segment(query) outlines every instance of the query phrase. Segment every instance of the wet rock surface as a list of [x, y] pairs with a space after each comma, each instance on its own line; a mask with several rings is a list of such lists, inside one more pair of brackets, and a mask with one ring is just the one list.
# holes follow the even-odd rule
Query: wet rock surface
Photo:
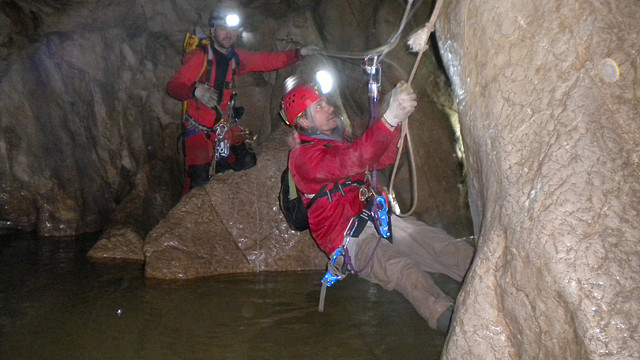
[[640, 141], [640, 97], [637, 89], [640, 41], [640, 4], [636, 1], [546, 1], [533, 3], [524, 1], [447, 2], [437, 30], [439, 45], [459, 102], [461, 125], [469, 168], [469, 197], [479, 245], [475, 263], [460, 294], [453, 327], [444, 352], [445, 359], [631, 359], [640, 357], [639, 321], [640, 301], [640, 231], [637, 218], [640, 211]]
[[241, 172], [227, 172], [215, 176], [209, 184], [188, 193], [146, 238], [144, 249], [146, 276], [156, 278], [189, 278], [235, 272], [284, 271], [315, 270], [325, 268], [327, 258], [319, 249], [307, 231], [299, 232], [291, 230], [286, 223], [279, 208], [278, 197], [281, 173], [286, 166], [288, 150], [285, 138], [291, 133], [288, 129], [282, 128], [271, 136], [258, 151], [258, 162], [255, 167]]

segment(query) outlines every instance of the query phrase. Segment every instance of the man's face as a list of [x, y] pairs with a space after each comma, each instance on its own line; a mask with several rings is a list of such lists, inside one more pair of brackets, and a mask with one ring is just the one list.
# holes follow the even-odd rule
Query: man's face
[[340, 125], [336, 116], [334, 112], [335, 109], [328, 103], [326, 97], [323, 96], [312, 104], [309, 108], [311, 112], [313, 123], [319, 132], [326, 134], [331, 135], [333, 130]]
[[212, 37], [218, 46], [224, 49], [230, 49], [235, 43], [237, 36], [238, 30], [222, 25], [217, 25], [213, 28], [211, 28]]

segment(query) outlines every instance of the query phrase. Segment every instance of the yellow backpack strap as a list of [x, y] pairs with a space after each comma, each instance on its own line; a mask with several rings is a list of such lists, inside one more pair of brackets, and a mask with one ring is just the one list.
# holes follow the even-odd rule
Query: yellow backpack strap
[[196, 35], [191, 33], [187, 33], [184, 40], [183, 49], [184, 54], [185, 54], [196, 48], [200, 40]]
[[[185, 51], [185, 54], [195, 49], [200, 41], [198, 37], [190, 33], [188, 33], [185, 39], [184, 47]], [[208, 60], [210, 55], [209, 47], [210, 41], [208, 40], [202, 40], [201, 42], [204, 46], [205, 57], [202, 68], [197, 78], [200, 79], [206, 69]], [[182, 114], [183, 119], [187, 113], [188, 109], [187, 101], [183, 101]], [[195, 40], [195, 44], [193, 43]]]

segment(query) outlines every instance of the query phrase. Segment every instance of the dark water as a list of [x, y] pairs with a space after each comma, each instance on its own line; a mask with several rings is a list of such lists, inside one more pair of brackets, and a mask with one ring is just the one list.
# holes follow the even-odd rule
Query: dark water
[[284, 273], [216, 277], [183, 281], [153, 281], [144, 279], [142, 266], [138, 264], [98, 264], [89, 262], [84, 256], [96, 240], [96, 236], [65, 238], [39, 238], [29, 234], [0, 235], [0, 359], [284, 359], [439, 359], [445, 337], [429, 329], [425, 322], [402, 296], [352, 276], [328, 289], [324, 314], [317, 311], [322, 272]]

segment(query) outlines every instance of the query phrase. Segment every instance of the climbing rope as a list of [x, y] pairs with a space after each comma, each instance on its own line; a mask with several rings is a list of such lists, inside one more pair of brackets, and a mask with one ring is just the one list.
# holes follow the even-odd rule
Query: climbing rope
[[[403, 217], [411, 215], [415, 210], [417, 206], [417, 178], [414, 153], [410, 135], [408, 123], [402, 127], [401, 134], [398, 144], [398, 149], [389, 185], [389, 193], [392, 202], [396, 202], [395, 195], [393, 190], [399, 162], [402, 153], [405, 137], [407, 144], [407, 152], [410, 163], [410, 171], [412, 186], [412, 204], [410, 210], [403, 214], [398, 207], [396, 210], [398, 216]], [[418, 55], [415, 62], [410, 76], [407, 83], [410, 87], [416, 72], [418, 66], [423, 54], [428, 48], [428, 40], [430, 35], [435, 29], [435, 23], [443, 0], [437, 0], [434, 10], [429, 21], [424, 27], [413, 34], [409, 39], [408, 44], [413, 52], [417, 51]]]

